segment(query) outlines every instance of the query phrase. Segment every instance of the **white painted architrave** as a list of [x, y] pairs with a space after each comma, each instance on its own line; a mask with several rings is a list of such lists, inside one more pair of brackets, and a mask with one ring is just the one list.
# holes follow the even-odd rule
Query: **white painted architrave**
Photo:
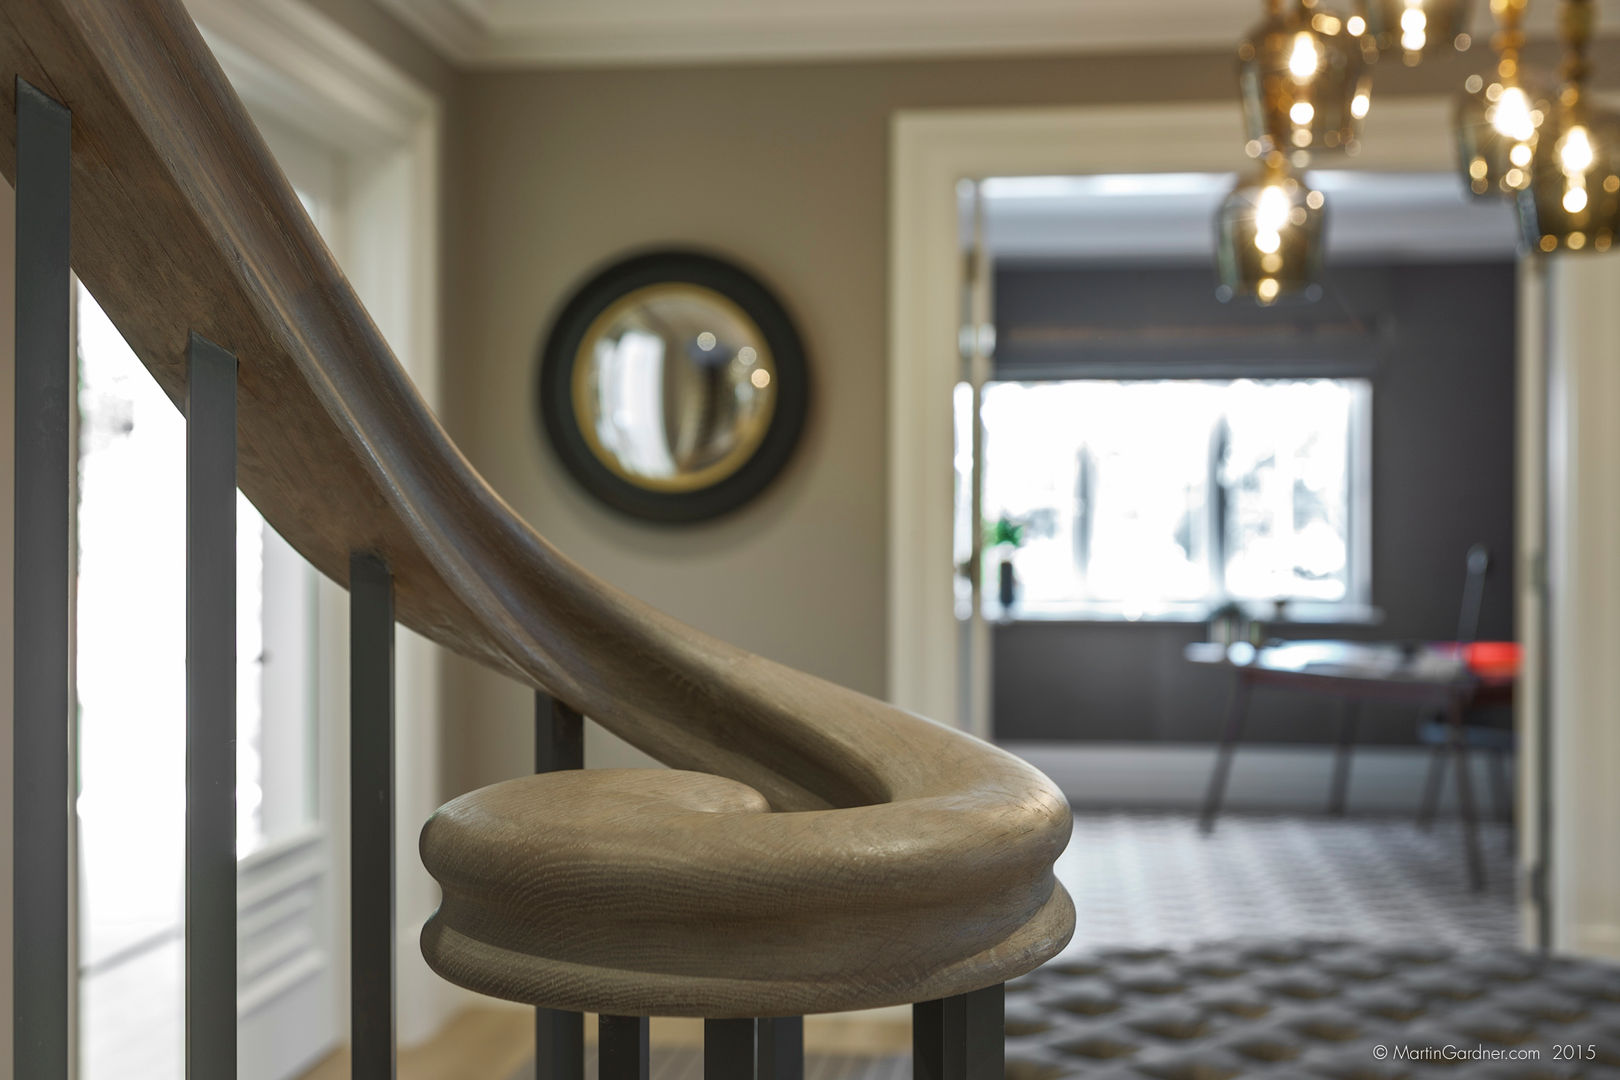
[[[249, 109], [343, 153], [345, 235], [337, 246], [346, 274], [427, 402], [436, 407], [439, 399], [439, 184], [443, 102], [338, 25], [300, 0], [187, 0], [189, 8]], [[418, 941], [421, 925], [437, 905], [437, 891], [417, 857], [418, 830], [439, 802], [440, 658], [436, 647], [402, 628], [397, 639], [396, 806], [398, 1033], [403, 1045], [426, 1040], [467, 997], [430, 972], [421, 957]], [[334, 1015], [343, 1038], [348, 1029], [347, 593], [322, 579], [319, 600], [322, 793], [332, 801], [323, 810], [319, 843], [328, 847], [336, 872], [336, 927], [332, 958], [338, 974]], [[277, 987], [243, 984], [240, 1010], [275, 1008]], [[244, 896], [252, 893], [255, 864], [250, 860], [241, 877]], [[252, 926], [252, 911], [242, 910], [243, 923]]]

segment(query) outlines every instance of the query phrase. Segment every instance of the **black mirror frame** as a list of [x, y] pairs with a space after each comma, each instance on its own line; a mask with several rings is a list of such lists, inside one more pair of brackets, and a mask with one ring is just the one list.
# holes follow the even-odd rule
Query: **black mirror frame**
[[[763, 491], [785, 467], [801, 436], [809, 403], [810, 383], [802, 341], [788, 313], [770, 290], [751, 274], [725, 259], [690, 250], [661, 250], [624, 258], [596, 274], [575, 292], [554, 320], [542, 351], [538, 387], [539, 414], [552, 447], [570, 475], [585, 490], [607, 506], [638, 519], [666, 523], [688, 523], [713, 519], [738, 509]], [[713, 290], [737, 304], [758, 326], [771, 352], [777, 378], [777, 397], [769, 428], [754, 454], [728, 477], [708, 487], [688, 492], [658, 492], [639, 487], [613, 472], [590, 450], [572, 406], [573, 369], [584, 337], [599, 314], [629, 291], [664, 283], [685, 283]]]

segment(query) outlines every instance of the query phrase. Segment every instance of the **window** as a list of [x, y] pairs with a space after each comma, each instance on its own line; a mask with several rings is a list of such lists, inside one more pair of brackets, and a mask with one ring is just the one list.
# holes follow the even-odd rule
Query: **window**
[[[1368, 591], [1364, 534], [1370, 385], [1365, 379], [1099, 380], [988, 383], [983, 392], [983, 514], [989, 547], [984, 592], [997, 612], [999, 564], [1010, 557], [1018, 583], [1017, 610], [1031, 615], [1081, 613], [1132, 618], [1147, 616], [1197, 617], [1225, 599], [1339, 605], [1365, 602]], [[1004, 518], [1020, 534], [1018, 547], [1005, 542], [1008, 529], [994, 530]]]

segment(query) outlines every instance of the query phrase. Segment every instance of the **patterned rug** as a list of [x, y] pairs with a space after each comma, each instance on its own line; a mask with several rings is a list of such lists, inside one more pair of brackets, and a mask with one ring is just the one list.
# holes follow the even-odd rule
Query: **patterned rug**
[[1071, 953], [1103, 946], [1177, 947], [1246, 936], [1346, 938], [1370, 942], [1436, 941], [1471, 947], [1513, 946], [1520, 942], [1510, 830], [1502, 825], [1481, 826], [1480, 841], [1486, 864], [1487, 889], [1478, 894], [1468, 886], [1459, 823], [1440, 820], [1427, 832], [1402, 818], [1340, 818], [1244, 814], [1222, 815], [1212, 836], [1202, 836], [1191, 813], [1076, 813], [1074, 838], [1057, 865], [1058, 875], [1076, 901], [1077, 923]]
[[1484, 1080], [1613, 1080], [1620, 1077], [1620, 969], [1590, 962], [1542, 959], [1513, 950], [1459, 949], [1432, 944], [1402, 946], [1275, 939], [1207, 945], [1185, 950], [1102, 950], [1049, 965], [1007, 986], [1007, 1080], [1387, 1080], [1446, 1076]]

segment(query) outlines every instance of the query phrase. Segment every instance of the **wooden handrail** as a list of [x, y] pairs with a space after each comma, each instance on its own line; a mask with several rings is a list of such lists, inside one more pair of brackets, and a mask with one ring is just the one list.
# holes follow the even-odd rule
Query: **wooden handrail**
[[[184, 402], [186, 340], [194, 331], [239, 356], [239, 485], [279, 533], [327, 576], [346, 585], [351, 552], [373, 553], [393, 571], [399, 621], [444, 645], [554, 696], [677, 770], [545, 774], [481, 790], [449, 803], [424, 830], [423, 857], [445, 888], [445, 903], [422, 937], [425, 956], [443, 975], [472, 988], [548, 1006], [625, 1013], [755, 1017], [941, 998], [1003, 981], [1055, 954], [1072, 932], [1073, 908], [1051, 872], [1071, 830], [1065, 799], [1039, 771], [981, 741], [706, 636], [595, 579], [537, 536], [471, 468], [420, 398], [333, 260], [179, 0], [7, 0], [0, 13], [0, 112], [10, 118], [18, 74], [73, 110], [73, 267], [172, 400]], [[15, 177], [16, 130], [0, 127], [0, 172]]]

